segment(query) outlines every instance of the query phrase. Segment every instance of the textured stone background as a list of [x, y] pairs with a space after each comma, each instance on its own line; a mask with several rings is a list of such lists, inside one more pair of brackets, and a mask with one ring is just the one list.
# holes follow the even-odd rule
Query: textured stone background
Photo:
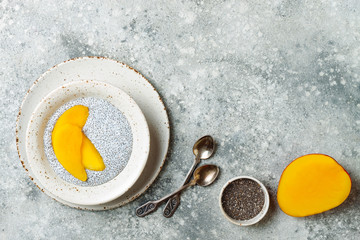
[[[307, 239], [359, 239], [360, 235], [360, 64], [360, 2], [356, 0], [340, 1], [281, 0], [255, 1], [114, 1], [14, 1], [0, 0], [0, 149], [0, 239], [142, 239]], [[126, 206], [107, 212], [90, 212], [72, 209], [51, 199], [37, 189], [20, 165], [15, 146], [15, 121], [19, 106], [28, 88], [47, 69], [67, 59], [87, 55], [105, 56], [122, 61], [137, 69], [151, 81], [162, 96], [167, 107], [172, 126], [172, 139], [167, 163], [157, 180], [143, 196]], [[282, 213], [276, 202], [276, 190], [280, 175], [285, 166], [296, 157], [313, 152], [325, 153], [334, 157], [349, 171], [353, 181], [352, 193], [343, 205], [328, 212], [307, 218], [293, 218]], [[182, 204], [172, 219], [163, 218], [160, 211], [141, 219], [134, 216], [134, 208], [147, 200], [159, 197], [178, 187], [193, 161], [192, 146], [196, 139], [204, 134], [212, 134], [218, 142], [217, 154], [206, 163], [218, 163], [222, 171], [219, 180], [208, 188], [193, 188], [182, 195]], [[265, 219], [255, 226], [242, 228], [227, 222], [218, 208], [218, 195], [222, 186], [228, 179], [243, 174], [254, 176], [264, 182], [271, 194], [271, 207]]]

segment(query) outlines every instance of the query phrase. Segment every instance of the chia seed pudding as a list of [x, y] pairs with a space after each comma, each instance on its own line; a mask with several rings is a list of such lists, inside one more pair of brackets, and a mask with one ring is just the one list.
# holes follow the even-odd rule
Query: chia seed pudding
[[[94, 186], [106, 183], [118, 175], [125, 167], [130, 157], [132, 150], [133, 137], [130, 124], [123, 113], [117, 108], [107, 101], [102, 99], [91, 97], [79, 98], [66, 103], [57, 110], [52, 116], [48, 122], [44, 134], [44, 146], [45, 154], [49, 162], [55, 173], [65, 181], [76, 185], [85, 186]], [[67, 110], [76, 105], [81, 105], [89, 107], [89, 114], [85, 126], [81, 129], [94, 145], [102, 157], [106, 168], [102, 171], [96, 171], [86, 170], [88, 177], [87, 181], [83, 182], [75, 178], [66, 170], [62, 166], [55, 156], [52, 144], [51, 137], [54, 126], [58, 118]]]
[[221, 199], [221, 203], [224, 210], [227, 215], [231, 218], [237, 220], [247, 220], [251, 219], [255, 217], [260, 213], [263, 208], [265, 201], [265, 195], [260, 185], [256, 181], [249, 179], [244, 178], [235, 180], [226, 186], [223, 192]]

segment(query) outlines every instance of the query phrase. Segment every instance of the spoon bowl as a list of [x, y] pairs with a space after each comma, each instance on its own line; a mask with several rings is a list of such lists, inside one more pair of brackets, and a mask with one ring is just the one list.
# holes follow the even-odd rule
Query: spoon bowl
[[207, 159], [211, 157], [214, 151], [214, 141], [212, 137], [208, 135], [201, 138], [195, 143], [193, 147], [193, 151], [194, 155], [198, 157], [200, 159]]
[[205, 165], [196, 169], [194, 173], [194, 179], [199, 186], [207, 186], [214, 182], [217, 177], [219, 173], [219, 167], [215, 165]]

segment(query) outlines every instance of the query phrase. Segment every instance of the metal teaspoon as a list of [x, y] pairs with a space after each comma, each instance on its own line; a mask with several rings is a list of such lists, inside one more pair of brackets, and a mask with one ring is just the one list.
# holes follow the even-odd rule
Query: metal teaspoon
[[[196, 167], [200, 162], [202, 160], [204, 160], [210, 158], [214, 152], [215, 146], [213, 138], [211, 136], [207, 135], [197, 140], [193, 147], [193, 152], [195, 156], [195, 160], [190, 170], [189, 171], [183, 184], [184, 186], [189, 181]], [[180, 194], [176, 194], [168, 200], [165, 207], [163, 211], [163, 216], [169, 218], [173, 215], [180, 204]]]
[[136, 215], [140, 217], [143, 217], [156, 210], [158, 205], [162, 202], [171, 197], [177, 194], [190, 186], [198, 185], [201, 186], [207, 186], [214, 182], [218, 175], [219, 171], [219, 167], [215, 165], [205, 165], [196, 169], [193, 176], [194, 176], [192, 180], [188, 183], [184, 185], [174, 192], [156, 201], [150, 201], [141, 206], [136, 209]]

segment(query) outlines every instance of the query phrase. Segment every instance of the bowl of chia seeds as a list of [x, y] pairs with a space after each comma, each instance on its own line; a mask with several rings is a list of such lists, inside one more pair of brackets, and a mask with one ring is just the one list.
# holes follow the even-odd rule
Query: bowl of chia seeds
[[260, 221], [266, 214], [268, 210], [269, 206], [269, 195], [267, 190], [265, 186], [258, 180], [252, 177], [248, 176], [241, 176], [232, 179], [227, 182], [222, 189], [220, 196], [220, 207], [225, 217], [231, 222], [238, 225], [243, 226], [247, 226], [252, 225]]

